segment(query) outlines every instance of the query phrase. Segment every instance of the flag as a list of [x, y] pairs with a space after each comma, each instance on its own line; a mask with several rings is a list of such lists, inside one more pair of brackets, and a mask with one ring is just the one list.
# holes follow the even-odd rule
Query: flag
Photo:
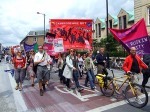
[[35, 53], [39, 52], [38, 51], [38, 45], [39, 44], [35, 43], [33, 48]]
[[137, 51], [137, 54], [141, 56], [145, 54], [149, 54], [150, 52], [150, 42], [146, 27], [144, 19], [142, 19], [139, 21], [131, 27], [127, 29], [109, 29], [113, 35], [116, 40], [123, 45], [124, 48], [129, 52], [131, 47], [135, 47]]

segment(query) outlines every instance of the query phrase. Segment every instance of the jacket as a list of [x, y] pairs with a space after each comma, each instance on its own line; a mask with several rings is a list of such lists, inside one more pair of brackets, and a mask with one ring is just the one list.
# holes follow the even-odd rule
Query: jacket
[[105, 54], [103, 55], [99, 53], [100, 54], [97, 54], [96, 58], [97, 64], [104, 66], [106, 64], [102, 61], [106, 61], [106, 55]]
[[[124, 62], [123, 66], [123, 70], [126, 72], [130, 71], [132, 66], [133, 59], [131, 55], [127, 56]], [[139, 66], [139, 68], [147, 69], [148, 67], [140, 58], [140, 57], [136, 55], [135, 58], [137, 59]]]
[[73, 66], [74, 68], [73, 63], [73, 62], [71, 58], [70, 59], [70, 55], [69, 54], [66, 58], [66, 64], [63, 72], [63, 76], [66, 78], [71, 79], [72, 77], [73, 71]]
[[85, 66], [85, 70], [95, 69], [95, 67], [93, 63], [93, 60], [89, 57], [87, 57], [84, 62]]

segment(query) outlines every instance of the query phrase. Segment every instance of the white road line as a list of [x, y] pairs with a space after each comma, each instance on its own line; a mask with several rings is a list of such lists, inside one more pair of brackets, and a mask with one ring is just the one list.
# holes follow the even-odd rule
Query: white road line
[[[15, 88], [16, 84], [14, 79], [11, 74], [12, 73], [8, 73], [8, 75], [10, 82], [13, 92], [13, 96], [14, 96], [15, 103], [17, 110], [17, 112], [24, 112], [28, 110], [23, 98], [20, 92], [21, 91], [15, 90]], [[8, 71], [10, 69], [8, 65], [7, 66]]]
[[[62, 93], [64, 93], [68, 94], [68, 92], [67, 91], [63, 91], [56, 86], [54, 88], [58, 91]], [[64, 88], [63, 87], [63, 89], [64, 89]]]
[[[126, 100], [121, 101], [117, 102], [111, 104], [100, 107], [87, 111], [85, 112], [100, 112], [108, 110], [116, 107], [121, 106], [128, 103]], [[138, 97], [143, 98], [145, 97], [142, 95]], [[150, 96], [150, 92], [148, 92], [148, 96]]]

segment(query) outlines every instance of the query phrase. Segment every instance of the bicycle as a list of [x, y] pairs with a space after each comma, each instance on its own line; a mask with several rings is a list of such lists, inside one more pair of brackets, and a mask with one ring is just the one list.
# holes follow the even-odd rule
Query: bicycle
[[[114, 77], [113, 69], [112, 71], [111, 69], [113, 76], [113, 77], [105, 75], [106, 74], [100, 74], [96, 75], [97, 80], [98, 78], [98, 83], [100, 87], [100, 89], [103, 94], [104, 95], [108, 97], [112, 96], [115, 92], [118, 95], [123, 95], [125, 98], [129, 103], [131, 105], [135, 107], [140, 108], [145, 107], [148, 102], [148, 95], [145, 89], [140, 85], [134, 82], [134, 76], [135, 76], [137, 75], [133, 73], [127, 74], [123, 75], [125, 76], [119, 77]], [[121, 91], [121, 88], [125, 85], [123, 84], [127, 84], [126, 88], [125, 89]], [[120, 85], [116, 82], [122, 82], [122, 84]], [[119, 80], [122, 79], [125, 78], [124, 80]]]

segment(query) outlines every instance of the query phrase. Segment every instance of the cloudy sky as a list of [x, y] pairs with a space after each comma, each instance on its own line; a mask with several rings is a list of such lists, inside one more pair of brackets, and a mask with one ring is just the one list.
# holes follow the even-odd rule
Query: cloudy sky
[[[46, 29], [49, 29], [49, 19], [54, 18], [52, 19], [63, 18], [89, 18], [94, 19], [98, 18], [96, 17], [105, 18], [106, 14], [106, 7], [105, 0], [0, 0], [0, 43], [2, 43], [4, 47], [5, 46], [10, 46], [19, 44], [20, 41], [27, 35], [29, 31], [40, 30], [44, 29], [43, 28], [43, 17], [42, 15], [38, 15], [37, 12], [45, 13], [46, 15]], [[125, 9], [130, 11], [134, 9], [134, 0], [108, 0], [109, 2], [109, 13], [113, 15], [117, 15], [121, 8]]]

